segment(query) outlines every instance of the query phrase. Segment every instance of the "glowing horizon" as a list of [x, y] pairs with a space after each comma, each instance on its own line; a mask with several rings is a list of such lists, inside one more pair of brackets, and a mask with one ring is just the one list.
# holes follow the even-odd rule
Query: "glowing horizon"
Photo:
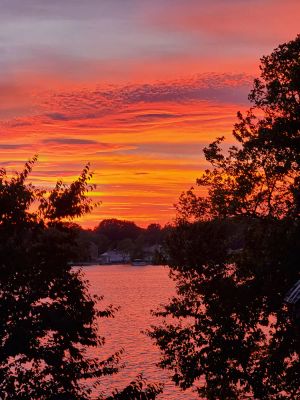
[[93, 181], [97, 186], [94, 199], [102, 201], [102, 205], [79, 222], [84, 226], [93, 227], [106, 217], [132, 220], [142, 227], [155, 221], [164, 224], [171, 221], [174, 216], [173, 206], [181, 192], [188, 189], [206, 166], [201, 149], [217, 136], [225, 135], [229, 140], [236, 113], [249, 107], [247, 97], [253, 78], [258, 75], [259, 58], [280, 44], [294, 38], [297, 34], [300, 4], [294, 0], [283, 2], [271, 0], [245, 2], [241, 0], [215, 1], [154, 0], [150, 3], [145, 0], [117, 0], [108, 3], [92, 0], [85, 4], [78, 0], [54, 1], [43, 5], [37, 0], [24, 1], [14, 0], [3, 5], [0, 17], [2, 51], [0, 85], [0, 146], [1, 166], [10, 171], [19, 170], [25, 162], [35, 154], [40, 156], [32, 174], [33, 183], [50, 188], [59, 177], [68, 182], [78, 176], [86, 163], [90, 162], [94, 175]]

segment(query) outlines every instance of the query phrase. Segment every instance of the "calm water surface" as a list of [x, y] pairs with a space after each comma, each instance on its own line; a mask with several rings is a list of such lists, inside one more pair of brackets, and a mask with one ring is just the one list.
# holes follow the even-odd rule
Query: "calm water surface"
[[160, 369], [155, 365], [160, 359], [159, 351], [153, 344], [151, 340], [140, 331], [147, 329], [152, 324], [157, 323], [157, 319], [150, 314], [150, 309], [155, 309], [161, 304], [165, 303], [175, 292], [174, 283], [168, 276], [168, 268], [161, 266], [144, 266], [114, 265], [112, 266], [92, 266], [84, 268], [84, 272], [91, 285], [91, 292], [105, 297], [104, 304], [111, 304], [121, 307], [114, 318], [100, 319], [100, 334], [106, 337], [106, 343], [101, 352], [102, 356], [107, 356], [122, 348], [126, 349], [121, 359], [125, 364], [125, 368], [115, 375], [106, 379], [103, 383], [109, 392], [114, 388], [123, 388], [141, 372], [150, 381], [159, 381], [165, 384], [164, 393], [157, 398], [166, 400], [199, 399], [194, 392], [182, 392], [171, 382], [168, 372]]

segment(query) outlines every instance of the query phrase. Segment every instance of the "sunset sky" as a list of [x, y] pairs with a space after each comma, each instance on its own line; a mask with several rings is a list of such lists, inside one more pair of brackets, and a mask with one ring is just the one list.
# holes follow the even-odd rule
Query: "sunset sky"
[[59, 177], [70, 183], [87, 162], [91, 163], [96, 185], [95, 198], [102, 201], [102, 206], [79, 222], [84, 226], [94, 227], [101, 219], [113, 217], [132, 220], [143, 227], [153, 222], [165, 223], [174, 217], [173, 205], [182, 191], [188, 189], [206, 166], [202, 153], [202, 148], [218, 135], [230, 136], [237, 110], [246, 110], [249, 105], [247, 97], [253, 78], [258, 75], [259, 57], [269, 53], [279, 44], [292, 39], [299, 33], [300, 0], [63, 0], [0, 0], [0, 68], [0, 140], [1, 166], [10, 171], [19, 170], [27, 159], [38, 153], [40, 159], [31, 177], [35, 184], [49, 189]]

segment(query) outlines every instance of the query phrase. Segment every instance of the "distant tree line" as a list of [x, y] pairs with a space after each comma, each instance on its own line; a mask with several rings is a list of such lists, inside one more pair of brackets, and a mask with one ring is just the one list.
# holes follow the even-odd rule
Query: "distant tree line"
[[95, 244], [99, 255], [110, 250], [114, 250], [127, 255], [132, 259], [139, 258], [143, 258], [146, 254], [148, 249], [154, 246], [153, 263], [159, 263], [163, 262], [163, 254], [158, 250], [164, 242], [170, 228], [168, 226], [162, 227], [158, 224], [153, 223], [144, 228], [137, 226], [134, 222], [112, 218], [103, 220], [93, 229], [82, 229], [78, 224], [73, 224], [73, 228], [77, 233], [78, 254], [75, 261], [91, 261], [90, 245]]

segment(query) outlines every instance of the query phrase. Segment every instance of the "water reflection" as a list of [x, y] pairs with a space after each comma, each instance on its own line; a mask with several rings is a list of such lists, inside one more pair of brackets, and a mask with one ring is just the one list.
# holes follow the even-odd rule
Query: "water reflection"
[[103, 382], [109, 393], [112, 388], [122, 388], [135, 378], [138, 373], [142, 373], [148, 380], [164, 382], [165, 386], [164, 393], [157, 398], [162, 399], [175, 400], [187, 399], [192, 400], [198, 398], [195, 393], [181, 392], [170, 380], [167, 372], [158, 368], [156, 364], [159, 360], [159, 351], [152, 343], [150, 339], [140, 332], [158, 321], [150, 313], [150, 309], [155, 309], [175, 293], [173, 281], [169, 279], [167, 267], [159, 266], [144, 266], [115, 265], [111, 266], [97, 266], [85, 267], [84, 271], [91, 284], [91, 292], [95, 294], [104, 295], [106, 304], [111, 304], [122, 307], [114, 319], [101, 319], [100, 334], [106, 337], [106, 343], [100, 354], [108, 356], [124, 347], [125, 352], [122, 358], [126, 367], [118, 374], [108, 378]]

